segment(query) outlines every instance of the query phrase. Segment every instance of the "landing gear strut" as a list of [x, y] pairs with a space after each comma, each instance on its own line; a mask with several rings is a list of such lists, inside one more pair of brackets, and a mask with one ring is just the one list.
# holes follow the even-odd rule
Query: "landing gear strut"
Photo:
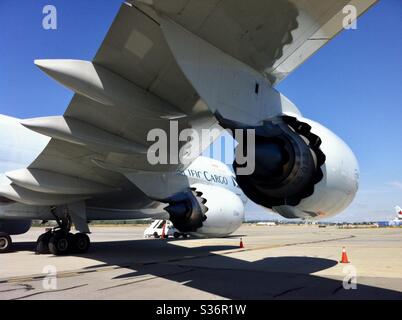
[[0, 232], [0, 253], [4, 253], [9, 251], [12, 243], [11, 237], [6, 233], [2, 232]]
[[73, 234], [70, 232], [71, 228], [71, 220], [69, 214], [64, 214], [61, 219], [56, 213], [56, 209], [52, 207], [51, 211], [56, 220], [58, 227], [52, 229], [43, 234], [38, 238], [36, 248], [36, 252], [39, 254], [44, 254], [51, 253], [55, 255], [64, 255], [68, 253], [83, 253], [87, 252], [90, 246], [90, 239], [86, 234], [82, 233]]

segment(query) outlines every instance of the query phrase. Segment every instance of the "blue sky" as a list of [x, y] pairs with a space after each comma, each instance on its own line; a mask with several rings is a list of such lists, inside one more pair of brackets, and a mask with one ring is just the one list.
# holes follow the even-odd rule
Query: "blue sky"
[[[382, 0], [358, 20], [357, 30], [344, 31], [280, 84], [277, 88], [292, 100], [307, 117], [320, 122], [335, 132], [350, 145], [359, 160], [361, 172], [361, 187], [354, 204], [335, 220], [378, 220], [389, 219], [394, 216], [393, 206], [402, 203], [402, 87], [402, 0]], [[62, 114], [73, 94], [47, 77], [34, 66], [33, 60], [39, 58], [68, 58], [90, 60], [96, 53], [122, 1], [118, 0], [99, 1], [81, 0], [54, 0], [50, 1], [30, 0], [23, 1], [1, 0], [0, 5], [0, 37], [2, 41], [0, 48], [0, 113], [22, 118]], [[58, 30], [44, 30], [42, 26], [42, 8], [47, 4], [55, 5], [58, 13]], [[269, 218], [278, 216], [263, 214], [263, 210], [251, 204], [248, 208], [248, 217]]]

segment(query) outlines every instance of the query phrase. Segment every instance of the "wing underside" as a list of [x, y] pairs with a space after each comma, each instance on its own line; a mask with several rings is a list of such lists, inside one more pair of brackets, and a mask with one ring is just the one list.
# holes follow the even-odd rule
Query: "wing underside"
[[251, 0], [247, 1], [239, 0], [155, 0], [151, 2], [147, 0], [129, 0], [133, 4], [137, 5], [156, 19], [158, 15], [164, 14], [191, 32], [223, 51], [255, 69], [266, 74], [273, 84], [277, 83], [283, 79], [340, 32], [344, 29], [344, 21], [349, 22], [354, 20], [353, 13], [357, 18], [379, 0]]
[[[63, 116], [27, 120], [22, 124], [52, 138], [47, 146], [39, 156], [28, 168], [8, 175], [12, 182], [7, 190], [0, 190], [3, 196], [9, 196], [18, 201], [35, 204], [35, 198], [40, 199], [37, 204], [46, 204], [56, 199], [58, 203], [88, 199], [108, 193], [144, 194], [158, 199], [188, 187], [188, 181], [176, 173], [186, 167], [179, 163], [150, 165], [145, 151], [153, 142], [147, 140], [149, 130], [158, 128], [166, 132], [168, 141], [172, 133], [171, 124], [173, 119], [177, 125], [177, 130], [190, 129], [199, 134], [204, 129], [217, 129], [208, 142], [183, 141], [178, 147], [186, 146], [194, 156], [203, 152], [222, 130], [210, 108], [183, 71], [172, 51], [161, 27], [161, 19], [168, 18], [221, 51], [264, 75], [274, 84], [283, 79], [298, 66], [342, 30], [343, 9], [347, 4], [355, 6], [359, 16], [377, 0], [264, 0], [152, 0], [133, 0], [123, 4], [98, 52], [91, 63], [81, 65], [88, 69], [86, 76], [94, 74], [96, 79], [81, 83]], [[165, 192], [156, 191], [151, 183], [159, 183]], [[69, 80], [62, 84], [74, 90], [74, 83]], [[60, 70], [53, 72], [51, 76], [60, 77]], [[88, 83], [97, 88], [88, 91]], [[177, 151], [167, 148], [168, 155]], [[169, 179], [174, 180], [173, 184], [164, 184]], [[69, 63], [69, 71], [77, 64]], [[51, 196], [43, 196], [54, 190]], [[244, 103], [243, 108], [251, 107]]]

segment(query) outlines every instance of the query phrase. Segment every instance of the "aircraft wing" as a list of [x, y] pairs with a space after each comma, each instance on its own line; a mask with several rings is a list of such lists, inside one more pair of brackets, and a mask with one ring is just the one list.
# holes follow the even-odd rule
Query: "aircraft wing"
[[[177, 151], [185, 145], [193, 157], [207, 148], [222, 130], [210, 108], [182, 71], [167, 40], [160, 19], [170, 19], [225, 53], [262, 72], [275, 84], [282, 79], [338, 33], [342, 28], [342, 9], [347, 3], [356, 6], [357, 14], [361, 14], [373, 4], [376, 0], [302, 0], [249, 0], [133, 0], [123, 4], [99, 50], [92, 62], [68, 60], [44, 60], [35, 62], [40, 68], [61, 83], [76, 92], [63, 116], [23, 120], [22, 124], [35, 131], [52, 137], [49, 144], [34, 162], [25, 170], [7, 174], [13, 183], [11, 193], [18, 194], [24, 199], [36, 199], [45, 192], [52, 192], [40, 203], [53, 202], [72, 202], [108, 192], [130, 189], [133, 184], [150, 197], [160, 199], [173, 195], [188, 185], [187, 179], [177, 172], [186, 166], [178, 164], [164, 164], [152, 165], [148, 162], [146, 151], [153, 141], [147, 141], [149, 130], [158, 128], [167, 133], [167, 142], [172, 133], [170, 120], [177, 120], [177, 130], [192, 129], [199, 134], [204, 129], [218, 129], [209, 141], [198, 141], [190, 139], [179, 144]], [[169, 143], [167, 154], [171, 155], [173, 148]], [[174, 157], [182, 157], [177, 152], [173, 152]]]
[[[94, 94], [75, 94], [63, 116], [26, 119], [21, 122], [25, 127], [53, 138], [35, 161], [26, 169], [6, 173], [12, 183], [9, 190], [1, 190], [15, 199], [30, 204], [39, 204], [73, 202], [98, 196], [110, 192], [126, 191], [127, 193], [138, 194], [137, 187], [152, 199], [163, 199], [175, 194], [188, 186], [187, 178], [179, 173], [196, 157], [200, 154], [221, 134], [223, 129], [180, 71], [165, 41], [158, 25], [141, 11], [127, 4], [123, 4], [108, 33], [91, 64], [82, 61], [64, 60], [39, 60], [35, 62], [44, 72], [70, 88], [77, 84], [67, 85], [58, 77], [67, 69], [71, 69], [73, 73], [94, 66], [109, 74], [114, 74], [111, 79], [107, 76], [101, 79], [104, 87], [116, 85], [111, 94], [117, 93], [106, 102]], [[181, 148], [185, 146], [186, 153], [190, 158], [185, 165], [180, 160], [176, 163], [162, 164], [151, 165], [147, 158], [147, 150], [157, 140], [147, 141], [147, 135], [151, 129], [163, 130], [167, 136], [167, 154], [182, 159]], [[203, 129], [212, 129], [211, 141], [182, 141], [174, 150], [170, 143], [170, 135], [189, 128], [201, 136]], [[171, 120], [175, 120], [176, 126], [172, 128]], [[73, 76], [69, 73], [67, 83]], [[51, 193], [43, 197], [42, 192]], [[123, 87], [128, 90], [119, 91]]]
[[245, 1], [239, 0], [130, 0], [130, 2], [140, 6], [147, 13], [146, 6], [164, 14], [177, 23], [221, 50], [259, 71], [264, 72], [274, 85], [283, 79], [340, 32], [343, 28], [343, 19], [348, 20], [349, 9], [348, 5], [355, 8], [356, 18], [362, 14], [379, 0], [251, 0]]

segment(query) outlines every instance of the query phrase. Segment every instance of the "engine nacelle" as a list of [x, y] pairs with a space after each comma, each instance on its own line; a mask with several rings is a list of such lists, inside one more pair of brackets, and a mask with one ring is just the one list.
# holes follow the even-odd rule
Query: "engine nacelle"
[[[358, 188], [359, 172], [357, 160], [349, 147], [338, 137], [328, 129], [316, 122], [302, 117], [295, 118], [286, 116], [271, 122], [266, 122], [263, 127], [256, 128], [256, 168], [254, 173], [248, 176], [238, 176], [237, 181], [247, 196], [255, 202], [276, 212], [287, 218], [326, 218], [342, 211], [353, 201]], [[234, 168], [238, 166], [235, 161]]]
[[240, 227], [244, 219], [244, 206], [242, 201], [238, 195], [227, 189], [217, 186], [201, 184], [193, 184], [191, 187], [191, 192], [178, 196], [170, 200], [169, 205], [165, 209], [170, 215], [170, 219], [176, 228], [182, 232], [186, 232], [198, 237], [219, 237], [226, 236], [232, 233]]
[[230, 190], [216, 186], [201, 184], [196, 184], [191, 187], [195, 187], [198, 191], [202, 192], [202, 196], [206, 201], [205, 205], [208, 209], [206, 213], [206, 219], [203, 223], [203, 226], [192, 234], [199, 237], [221, 237], [229, 235], [238, 229], [244, 221], [245, 212], [244, 205], [240, 197]]

